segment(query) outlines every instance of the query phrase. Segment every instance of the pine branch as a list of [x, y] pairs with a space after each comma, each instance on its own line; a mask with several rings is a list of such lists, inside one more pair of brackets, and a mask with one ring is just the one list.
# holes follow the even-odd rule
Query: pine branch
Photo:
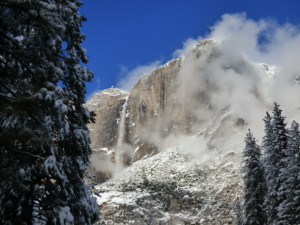
[[21, 49], [22, 47], [13, 39], [7, 35], [2, 31], [0, 31], [1, 35], [2, 35], [7, 39], [11, 41], [17, 48]]
[[8, 146], [2, 146], [8, 150], [16, 152], [21, 154], [25, 154], [33, 157], [43, 159], [44, 161], [44, 158], [38, 155], [32, 154], [28, 152], [25, 152], [17, 150], [10, 148], [6, 147]]
[[3, 98], [7, 98], [16, 100], [17, 98], [5, 95], [6, 94], [1, 94], [0, 92], [0, 97]]
[[[27, 68], [27, 70], [32, 76], [32, 77], [34, 80], [35, 81], [38, 83], [40, 83], [35, 77], [35, 75], [27, 65], [19, 59], [15, 57], [14, 57], [16, 61], [17, 60], [26, 70]], [[10, 55], [14, 56], [14, 55], [13, 52], [10, 51], [6, 49], [2, 48], [0, 48], [0, 50], [1, 50], [6, 53]]]
[[17, 96], [14, 92], [9, 89], [11, 88], [8, 88], [0, 79], [0, 85], [3, 87], [16, 98], [17, 98], [18, 100], [19, 96]]
[[19, 7], [12, 5], [0, 3], [0, 7], [5, 7], [15, 9], [24, 10]]

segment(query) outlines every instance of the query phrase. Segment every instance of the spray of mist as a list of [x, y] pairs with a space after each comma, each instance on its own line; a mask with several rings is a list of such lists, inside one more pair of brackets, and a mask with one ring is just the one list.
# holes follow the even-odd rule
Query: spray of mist
[[[173, 145], [179, 145], [187, 151], [198, 154], [208, 150], [209, 146], [230, 151], [242, 150], [244, 136], [247, 128], [250, 128], [259, 140], [263, 135], [264, 125], [263, 121], [266, 111], [271, 111], [275, 101], [280, 104], [289, 124], [292, 120], [300, 120], [299, 105], [300, 87], [297, 83], [300, 79], [300, 65], [299, 61], [300, 31], [297, 26], [289, 24], [279, 25], [275, 21], [267, 20], [255, 21], [247, 18], [246, 14], [227, 14], [222, 16], [218, 22], [211, 27], [211, 31], [208, 35], [195, 39], [189, 39], [184, 43], [183, 48], [175, 51], [174, 56], [183, 58], [178, 80], [177, 100], [182, 103], [180, 107], [176, 107], [176, 111], [165, 109], [173, 114], [183, 112], [197, 118], [199, 123], [195, 124], [199, 139], [182, 136], [171, 135], [164, 140], [154, 132], [145, 131], [151, 142], [162, 143], [167, 147]], [[133, 83], [141, 74], [132, 73], [125, 78]], [[196, 45], [202, 40], [209, 40], [201, 44]], [[166, 117], [172, 119], [172, 115]]]
[[127, 107], [128, 97], [127, 97], [125, 102], [123, 105], [123, 106], [120, 118], [118, 132], [118, 137], [116, 150], [115, 154], [116, 160], [116, 172], [118, 172], [122, 171], [124, 167], [123, 162], [123, 151], [122, 147], [125, 147], [123, 146], [125, 127], [125, 123]]
[[130, 90], [134, 85], [139, 78], [144, 75], [150, 73], [161, 65], [161, 62], [159, 61], [155, 61], [145, 65], [141, 65], [131, 70], [128, 70], [127, 67], [122, 66], [120, 74], [121, 78], [118, 82], [117, 86], [121, 89], [126, 90]]
[[[237, 14], [231, 15], [227, 14], [222, 16], [220, 20], [211, 29], [211, 33], [202, 39], [212, 41], [203, 41], [195, 45], [201, 38], [194, 40], [189, 39], [182, 50], [176, 52], [188, 53], [182, 56], [184, 58], [179, 76], [178, 98], [185, 102], [184, 111], [196, 117], [203, 123], [197, 124], [198, 130], [207, 129], [203, 133], [203, 138], [208, 137], [207, 142], [208, 147], [211, 146], [226, 152], [241, 152], [244, 146], [244, 138], [247, 128], [251, 129], [260, 141], [264, 134], [264, 126], [263, 119], [267, 111], [272, 111], [274, 101], [280, 104], [288, 123], [300, 119], [299, 103], [300, 89], [298, 82], [300, 74], [300, 67], [298, 61], [300, 54], [298, 50], [300, 43], [300, 35], [298, 27], [288, 24], [280, 25], [273, 21], [267, 20], [255, 21], [247, 18], [246, 14]], [[200, 138], [198, 146], [202, 144]], [[204, 151], [198, 149], [193, 152]]]

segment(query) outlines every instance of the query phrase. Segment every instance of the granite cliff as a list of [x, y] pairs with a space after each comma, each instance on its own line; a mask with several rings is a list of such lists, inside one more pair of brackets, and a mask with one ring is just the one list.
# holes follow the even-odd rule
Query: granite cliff
[[[260, 87], [267, 79], [271, 80], [274, 76], [274, 67], [250, 62], [243, 58], [229, 57], [223, 49], [212, 40], [206, 40], [197, 44], [191, 52], [183, 57], [173, 60], [140, 78], [129, 92], [111, 88], [95, 94], [86, 106], [97, 114], [96, 123], [90, 125], [93, 152], [92, 161], [92, 170], [96, 176], [92, 182], [97, 183], [95, 192], [100, 193], [99, 203], [102, 211], [101, 218], [103, 224], [233, 224], [232, 201], [241, 194], [240, 155], [243, 145], [243, 138], [248, 126], [255, 124], [253, 119], [256, 115], [249, 114], [249, 106], [257, 105], [257, 114], [264, 112], [266, 105], [264, 93]], [[236, 97], [241, 96], [242, 101]]]

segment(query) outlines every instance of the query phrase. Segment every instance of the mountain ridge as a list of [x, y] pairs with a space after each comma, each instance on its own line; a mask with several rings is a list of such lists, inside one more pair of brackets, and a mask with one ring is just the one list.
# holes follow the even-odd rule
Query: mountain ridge
[[[248, 127], [258, 130], [262, 128], [262, 121], [257, 121], [265, 112], [268, 107], [268, 87], [275, 81], [277, 68], [263, 63], [254, 63], [245, 58], [234, 56], [229, 57], [227, 52], [222, 49], [223, 45], [212, 40], [204, 40], [196, 45], [193, 51], [160, 67], [152, 72], [141, 77], [129, 92], [116, 89], [109, 89], [97, 94], [100, 102], [97, 106], [88, 102], [86, 106], [97, 113], [96, 124], [90, 126], [93, 149], [98, 149], [92, 156], [93, 171], [96, 175], [94, 182], [98, 183], [94, 190], [104, 197], [97, 199], [102, 211], [101, 219], [104, 224], [144, 224], [148, 217], [153, 223], [170, 224], [232, 224], [234, 219], [232, 203], [236, 197], [241, 195], [242, 188], [240, 171], [241, 153], [244, 147], [244, 136]], [[124, 122], [123, 144], [117, 147], [120, 121]], [[97, 132], [97, 127], [101, 127], [103, 133]], [[124, 167], [124, 171], [117, 170], [117, 168]], [[130, 192], [131, 198], [125, 197]], [[251, 111], [251, 107], [255, 107], [255, 111]], [[122, 157], [115, 156], [122, 153]], [[181, 166], [182, 170], [175, 170]], [[182, 179], [181, 183], [176, 178]]]

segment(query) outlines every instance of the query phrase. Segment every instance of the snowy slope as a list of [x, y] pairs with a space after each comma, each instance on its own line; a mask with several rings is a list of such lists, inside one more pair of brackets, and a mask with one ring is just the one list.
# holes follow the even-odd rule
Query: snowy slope
[[[282, 79], [281, 68], [251, 61], [241, 55], [232, 55], [213, 41], [209, 40], [200, 43], [195, 47], [193, 52], [162, 66], [150, 74], [144, 75], [136, 84], [128, 96], [128, 104], [125, 95], [118, 106], [118, 119], [122, 114], [125, 121], [124, 148], [129, 155], [129, 166], [105, 182], [95, 186], [94, 192], [98, 199], [98, 203], [101, 209], [101, 224], [233, 224], [233, 203], [236, 197], [241, 195], [242, 188], [241, 169], [241, 153], [244, 147], [244, 137], [249, 127], [259, 141], [263, 136], [263, 119], [266, 111], [271, 109], [274, 101], [279, 101], [286, 109], [286, 116], [297, 119], [294, 115], [299, 115], [299, 110], [293, 102], [294, 98], [287, 97], [299, 89], [296, 85], [298, 78], [293, 75], [290, 79]], [[283, 85], [289, 87], [285, 93], [279, 91]], [[290, 99], [281, 103], [280, 99]], [[122, 111], [125, 104], [127, 111]]]
[[239, 164], [240, 156], [232, 152], [224, 154], [220, 154], [213, 159], [203, 160], [200, 164], [193, 154], [188, 153], [179, 146], [168, 149], [154, 156], [142, 159], [133, 164], [107, 182], [95, 187], [95, 192], [100, 193], [101, 197], [98, 197], [98, 203], [101, 207], [102, 214], [101, 218], [109, 224], [146, 224], [147, 220], [152, 220], [152, 224], [192, 224], [198, 222], [201, 224], [230, 224], [233, 219], [231, 202], [232, 203], [236, 196], [240, 194], [241, 187], [239, 169]]

